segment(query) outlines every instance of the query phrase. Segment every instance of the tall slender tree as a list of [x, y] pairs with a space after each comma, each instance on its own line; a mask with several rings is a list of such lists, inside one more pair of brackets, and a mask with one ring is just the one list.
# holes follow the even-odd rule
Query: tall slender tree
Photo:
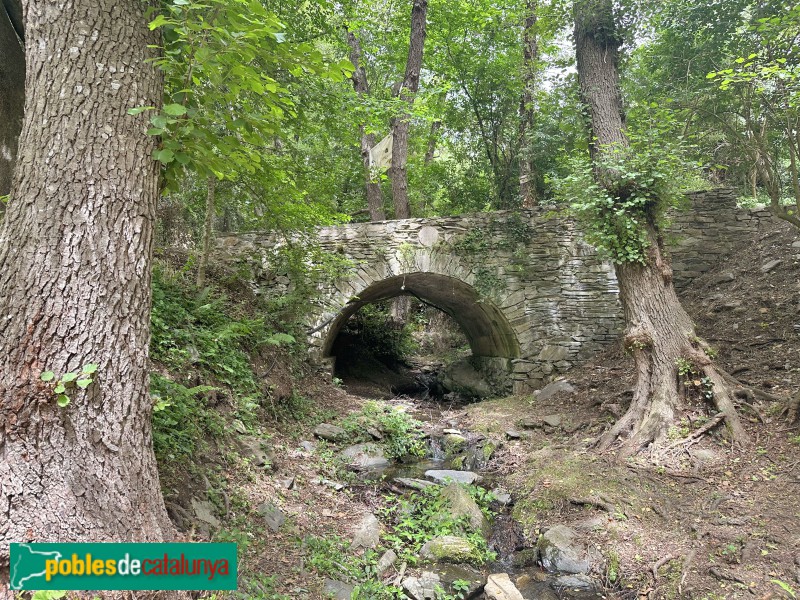
[[[375, 134], [367, 132], [365, 124], [361, 123], [359, 127], [361, 153], [364, 166], [365, 180], [368, 210], [372, 221], [381, 221], [386, 218], [383, 206], [383, 193], [379, 182], [375, 181], [371, 166], [370, 153], [375, 145]], [[369, 93], [369, 88], [366, 71], [363, 65], [362, 50], [355, 32], [346, 29], [346, 33], [348, 45], [350, 49], [349, 58], [355, 69], [351, 76], [354, 89], [360, 97], [366, 97]]]
[[[147, 28], [148, 3], [137, 0], [69, 0], [57, 3], [41, 0], [27, 1], [24, 24], [27, 71], [25, 109], [10, 203], [0, 234], [0, 457], [0, 581], [8, 581], [8, 548], [11, 541], [165, 541], [174, 535], [165, 511], [151, 441], [151, 401], [148, 389], [152, 240], [160, 171], [152, 158], [156, 140], [146, 134], [148, 117], [127, 115], [129, 107], [161, 105], [162, 79], [149, 61], [158, 35]], [[92, 380], [88, 385], [75, 386], [74, 375], [83, 371]], [[66, 393], [58, 396], [59, 379]]]
[[520, 106], [520, 196], [522, 207], [529, 208], [536, 204], [536, 175], [532, 158], [533, 149], [531, 140], [533, 135], [535, 124], [534, 100], [537, 88], [537, 75], [538, 45], [536, 29], [537, 20], [538, 0], [526, 0], [523, 22], [523, 54], [522, 75], [523, 91]]
[[[615, 21], [612, 0], [576, 0], [574, 7], [575, 26], [574, 33], [580, 92], [590, 122], [591, 140], [590, 147], [595, 179], [605, 195], [594, 215], [606, 225], [605, 234], [610, 237], [624, 235], [614, 228], [620, 214], [626, 214], [626, 223], [639, 228], [634, 238], [630, 237], [614, 258], [626, 323], [624, 345], [634, 356], [637, 382], [628, 412], [600, 439], [601, 447], [608, 447], [620, 437], [626, 438], [621, 450], [626, 454], [638, 452], [653, 442], [657, 447], [665, 441], [669, 427], [676, 421], [683, 401], [679, 388], [678, 364], [683, 364], [705, 383], [706, 397], [711, 396], [720, 416], [724, 417], [733, 440], [742, 441], [748, 438], [735, 411], [730, 378], [715, 366], [704, 343], [695, 336], [693, 323], [683, 308], [675, 292], [669, 260], [665, 252], [658, 219], [664, 202], [645, 181], [638, 181], [624, 170], [624, 157], [630, 152], [621, 98], [618, 66], [621, 41]], [[630, 245], [639, 245], [641, 254]]]
[[[407, 167], [408, 155], [410, 116], [408, 112], [394, 119], [392, 129], [393, 140], [392, 163], [388, 173], [391, 182], [393, 201], [396, 219], [402, 219], [411, 217], [410, 205], [408, 197], [408, 188]], [[404, 77], [399, 92], [399, 97], [412, 105], [419, 87], [427, 28], [426, 24], [428, 4], [428, 0], [413, 0], [411, 15], [411, 28], [409, 46]]]

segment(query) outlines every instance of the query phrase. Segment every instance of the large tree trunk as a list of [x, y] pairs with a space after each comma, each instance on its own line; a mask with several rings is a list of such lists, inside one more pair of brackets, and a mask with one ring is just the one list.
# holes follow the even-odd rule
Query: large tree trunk
[[[0, 196], [8, 195], [11, 190], [13, 171], [16, 160], [18, 139], [21, 130], [25, 96], [25, 61], [22, 43], [23, 30], [22, 25], [21, 4], [15, 0], [5, 0], [0, 6]], [[0, 203], [0, 215], [5, 207]]]
[[[410, 114], [405, 114], [394, 119], [392, 131], [393, 139], [392, 165], [388, 172], [392, 188], [392, 193], [396, 219], [405, 219], [411, 216], [408, 194], [407, 172], [408, 150], [408, 140], [410, 120]], [[423, 59], [424, 46], [426, 37], [426, 20], [428, 0], [414, 0], [411, 15], [411, 28], [409, 48], [404, 78], [400, 92], [400, 97], [410, 105], [414, 103], [414, 97], [418, 90]]]
[[[376, 143], [374, 134], [366, 132], [366, 127], [362, 123], [359, 127], [360, 133], [360, 145], [364, 171], [368, 209], [371, 221], [382, 221], [386, 218], [383, 206], [383, 196], [380, 183], [375, 181], [371, 167], [370, 154]], [[352, 31], [346, 30], [347, 41], [350, 48], [349, 58], [355, 69], [351, 77], [355, 91], [361, 96], [369, 95], [369, 89], [366, 71], [362, 64], [362, 51], [357, 37]]]
[[[8, 582], [8, 543], [28, 541], [162, 541], [172, 539], [174, 532], [165, 512], [151, 440], [151, 402], [148, 389], [148, 362], [152, 244], [159, 168], [151, 157], [156, 141], [147, 135], [148, 117], [127, 115], [129, 107], [161, 105], [161, 77], [147, 61], [159, 39], [147, 29], [147, 3], [140, 0], [28, 0], [25, 13], [27, 75], [25, 112], [10, 204], [0, 234], [0, 492], [0, 581]], [[90, 362], [98, 365], [94, 382], [85, 390], [70, 388], [71, 403], [63, 409], [57, 405], [52, 384], [41, 381], [42, 372], [74, 373]]]
[[[724, 374], [717, 370], [704, 351], [704, 344], [695, 336], [693, 323], [683, 308], [674, 290], [671, 270], [655, 220], [649, 210], [641, 219], [649, 243], [646, 264], [629, 262], [617, 265], [616, 271], [626, 323], [625, 346], [634, 356], [637, 379], [632, 402], [628, 411], [600, 440], [601, 447], [608, 447], [620, 437], [626, 438], [622, 448], [623, 455], [638, 452], [653, 442], [656, 448], [664, 444], [670, 426], [675, 422], [684, 400], [679, 388], [678, 360], [692, 366], [699, 378], [707, 377], [707, 390], [713, 391], [713, 399], [718, 411], [724, 414], [731, 436], [739, 442], [747, 438], [734, 408], [731, 391]], [[618, 50], [620, 41], [616, 33], [611, 0], [579, 0], [575, 5], [575, 41], [580, 93], [588, 112], [592, 137], [590, 147], [593, 158], [599, 162], [605, 152], [613, 151], [614, 147], [627, 146], [618, 76]], [[616, 173], [599, 167], [594, 170], [598, 181], [613, 193], [621, 193], [615, 181]]]
[[520, 197], [523, 208], [531, 208], [537, 203], [536, 190], [536, 175], [532, 159], [533, 149], [531, 141], [535, 124], [534, 99], [537, 87], [537, 72], [538, 48], [536, 31], [538, 0], [527, 0], [523, 29], [523, 64], [522, 68], [523, 82], [523, 90], [520, 107]]

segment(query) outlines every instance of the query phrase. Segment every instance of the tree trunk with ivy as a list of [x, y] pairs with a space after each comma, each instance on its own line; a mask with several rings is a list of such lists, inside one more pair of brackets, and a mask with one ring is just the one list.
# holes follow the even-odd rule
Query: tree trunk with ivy
[[[152, 159], [156, 139], [146, 135], [148, 116], [126, 114], [132, 106], [160, 106], [162, 94], [161, 77], [149, 61], [159, 38], [147, 26], [148, 3], [137, 0], [73, 0], [63, 3], [29, 0], [25, 13], [27, 76], [26, 103], [11, 198], [0, 238], [0, 457], [0, 588], [9, 581], [9, 543], [33, 541], [153, 542], [173, 540], [174, 532], [164, 507], [152, 445], [148, 358], [152, 247], [159, 169]], [[86, 389], [63, 375], [91, 371], [97, 366]], [[68, 404], [55, 393], [59, 378], [65, 382]]]
[[[681, 304], [674, 289], [672, 273], [658, 225], [658, 197], [647, 201], [636, 216], [644, 232], [645, 257], [643, 261], [620, 260], [616, 268], [626, 325], [623, 345], [634, 357], [636, 377], [633, 399], [627, 412], [599, 440], [601, 448], [608, 448], [622, 437], [621, 454], [627, 455], [641, 451], [652, 444], [655, 450], [666, 445], [670, 427], [678, 421], [683, 410], [689, 408], [689, 399], [712, 401], [720, 418], [724, 418], [733, 441], [740, 442], [748, 439], [735, 410], [732, 384], [729, 377], [714, 365], [709, 348], [695, 335], [693, 323]], [[592, 137], [590, 148], [595, 167], [595, 179], [618, 201], [631, 194], [636, 182], [623, 181], [621, 174], [602, 166], [604, 155], [628, 146], [623, 115], [618, 73], [619, 39], [615, 25], [611, 0], [579, 0], [575, 5], [575, 41], [580, 93], [588, 115]]]

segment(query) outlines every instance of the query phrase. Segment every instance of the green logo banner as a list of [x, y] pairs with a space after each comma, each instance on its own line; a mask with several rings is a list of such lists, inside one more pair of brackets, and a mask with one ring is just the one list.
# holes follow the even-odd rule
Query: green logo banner
[[12, 590], [235, 590], [237, 582], [237, 546], [232, 543], [11, 543], [10, 548], [10, 582]]

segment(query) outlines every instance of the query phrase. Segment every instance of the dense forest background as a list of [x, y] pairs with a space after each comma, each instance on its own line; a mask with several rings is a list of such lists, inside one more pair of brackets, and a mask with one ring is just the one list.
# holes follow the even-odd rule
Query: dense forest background
[[[170, 44], [163, 65], [168, 74], [167, 105], [183, 107], [154, 118], [154, 134], [166, 135], [161, 159], [171, 173], [172, 188], [161, 210], [179, 212], [196, 237], [202, 227], [210, 175], [216, 178], [215, 225], [220, 230], [294, 227], [344, 219], [367, 220], [367, 179], [376, 216], [394, 216], [396, 190], [392, 169], [365, 166], [364, 154], [401, 124], [407, 124], [407, 198], [413, 217], [516, 208], [535, 201], [552, 203], [587, 152], [589, 141], [574, 65], [571, 6], [565, 2], [414, 2], [414, 11], [426, 11], [426, 30], [412, 32], [412, 12], [407, 4], [396, 2], [303, 3], [298, 6], [258, 5], [274, 19], [254, 44], [245, 33], [252, 25], [237, 16], [248, 4], [230, 3], [213, 7], [178, 4], [168, 18], [157, 21]], [[791, 181], [796, 145], [796, 88], [793, 44], [797, 33], [797, 11], [779, 2], [623, 2], [614, 6], [621, 44], [620, 77], [629, 135], [654, 152], [673, 155], [684, 190], [722, 184], [736, 188], [745, 201], [782, 204], [796, 196]], [[417, 61], [418, 83], [408, 82], [409, 59]], [[242, 58], [256, 58], [265, 67], [241, 67]], [[190, 18], [196, 23], [197, 32], [184, 30]]]

